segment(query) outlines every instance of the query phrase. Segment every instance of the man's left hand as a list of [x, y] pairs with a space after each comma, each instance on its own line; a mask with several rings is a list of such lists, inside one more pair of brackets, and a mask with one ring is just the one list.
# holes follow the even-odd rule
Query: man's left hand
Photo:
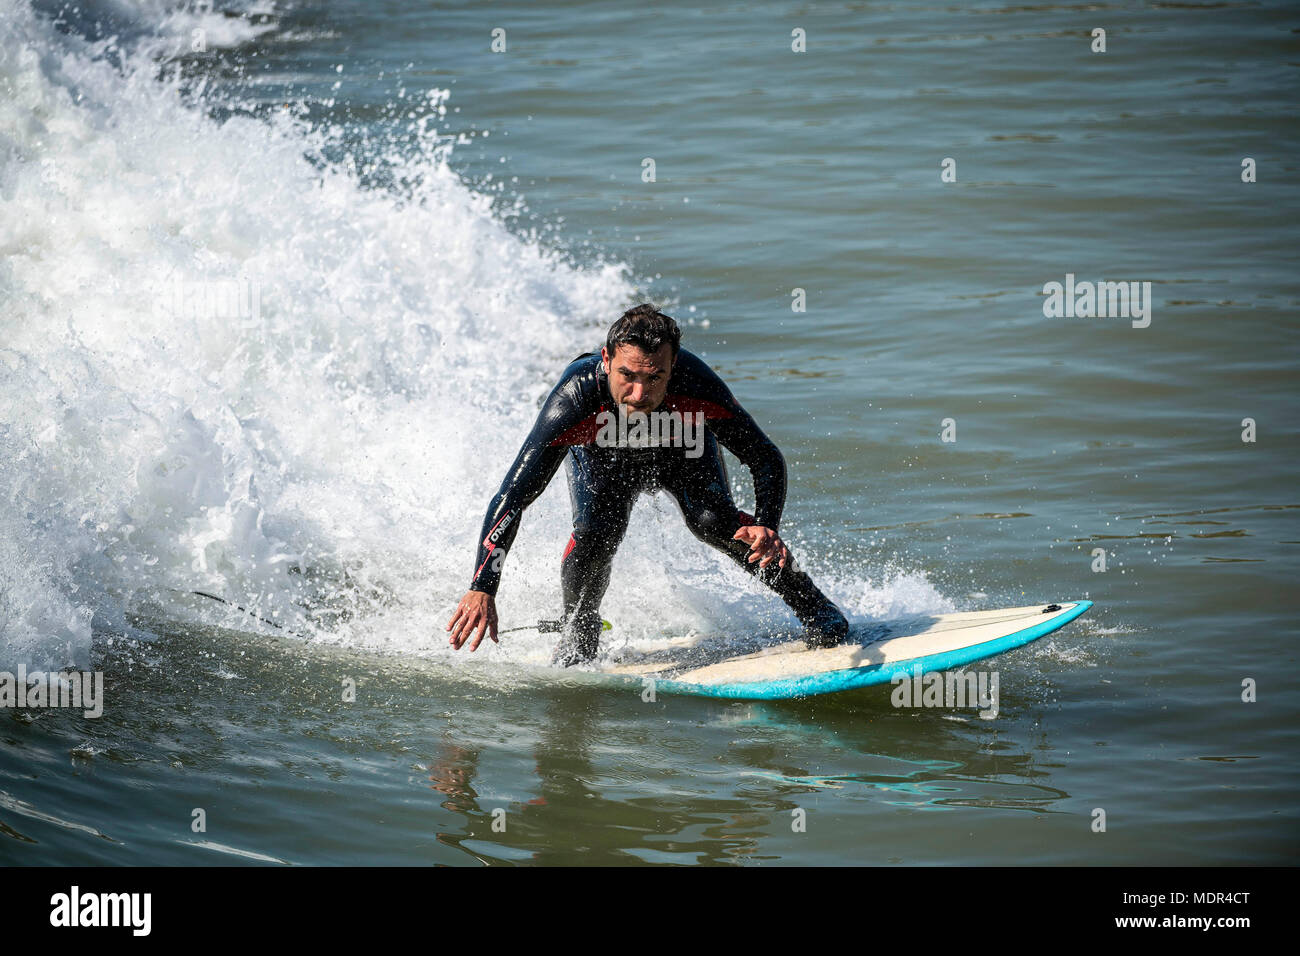
[[753, 525], [741, 526], [733, 536], [733, 540], [741, 540], [750, 545], [749, 562], [759, 561], [760, 567], [765, 567], [775, 559], [781, 568], [786, 567], [787, 561], [792, 561], [791, 554], [776, 532], [768, 527]]

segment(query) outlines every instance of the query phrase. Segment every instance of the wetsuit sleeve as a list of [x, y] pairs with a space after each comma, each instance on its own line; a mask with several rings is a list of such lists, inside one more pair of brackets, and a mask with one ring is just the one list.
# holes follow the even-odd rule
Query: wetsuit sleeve
[[483, 523], [470, 589], [495, 595], [499, 585], [501, 566], [518, 530], [522, 511], [538, 497], [553, 477], [569, 448], [568, 444], [556, 441], [582, 419], [583, 411], [575, 390], [566, 379], [561, 381], [546, 399], [534, 425], [489, 507]]
[[738, 402], [715, 372], [702, 363], [698, 373], [704, 386], [703, 397], [722, 407], [726, 414], [720, 417], [709, 417], [708, 425], [722, 445], [732, 452], [751, 472], [756, 495], [755, 523], [778, 531], [785, 501], [787, 486], [786, 466], [782, 453]]

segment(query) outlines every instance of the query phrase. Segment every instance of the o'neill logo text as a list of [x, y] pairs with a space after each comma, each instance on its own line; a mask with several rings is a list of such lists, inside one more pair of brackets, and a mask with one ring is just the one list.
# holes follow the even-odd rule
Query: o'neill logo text
[[499, 541], [501, 537], [510, 526], [518, 513], [518, 509], [513, 509], [500, 520], [495, 528], [491, 531], [485, 544], [495, 544]]
[[58, 893], [51, 897], [50, 924], [55, 927], [132, 927], [134, 936], [148, 936], [151, 930], [151, 893], [80, 893], [78, 886], [72, 885], [70, 893]]

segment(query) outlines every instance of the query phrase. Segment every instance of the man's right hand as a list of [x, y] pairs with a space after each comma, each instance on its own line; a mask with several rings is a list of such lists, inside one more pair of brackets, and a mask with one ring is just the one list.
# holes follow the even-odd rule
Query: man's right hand
[[471, 653], [476, 650], [486, 633], [490, 633], [491, 639], [499, 644], [497, 635], [498, 620], [494, 597], [484, 592], [470, 590], [462, 598], [446, 628], [451, 633], [449, 642], [454, 649], [459, 650], [468, 640]]

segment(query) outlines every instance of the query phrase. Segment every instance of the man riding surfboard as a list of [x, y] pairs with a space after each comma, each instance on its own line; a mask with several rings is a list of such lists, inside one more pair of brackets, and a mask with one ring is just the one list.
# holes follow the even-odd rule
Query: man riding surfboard
[[[847, 619], [795, 563], [777, 530], [786, 498], [786, 467], [781, 453], [703, 360], [680, 347], [680, 329], [673, 319], [645, 303], [624, 313], [610, 329], [600, 353], [587, 353], [571, 362], [543, 405], [537, 419], [485, 516], [471, 585], [447, 625], [451, 647], [475, 650], [486, 634], [497, 640], [498, 619], [494, 600], [505, 555], [512, 544], [523, 510], [542, 493], [562, 461], [566, 461], [573, 509], [573, 530], [562, 560], [563, 628], [551, 663], [567, 667], [596, 657], [601, 629], [599, 606], [609, 583], [611, 560], [626, 530], [634, 501], [643, 491], [666, 490], [677, 500], [692, 534], [726, 554], [766, 584], [789, 605], [805, 628], [805, 642], [812, 648], [838, 645], [848, 633]], [[739, 510], [732, 501], [719, 441], [751, 470], [757, 500], [753, 517]]]

